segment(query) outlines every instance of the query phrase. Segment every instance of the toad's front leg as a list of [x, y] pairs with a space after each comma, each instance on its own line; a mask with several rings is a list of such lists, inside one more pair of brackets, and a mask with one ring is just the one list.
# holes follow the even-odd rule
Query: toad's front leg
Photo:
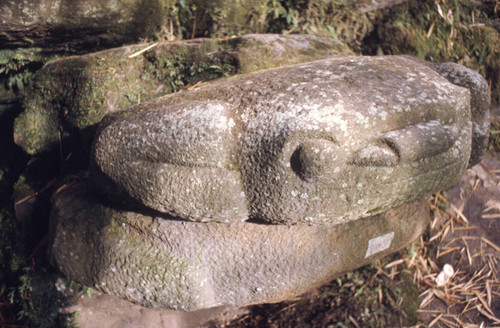
[[180, 218], [197, 221], [215, 221], [224, 222], [245, 220], [248, 218], [246, 201], [235, 157], [237, 149], [236, 125], [231, 107], [226, 103], [215, 101], [201, 101], [168, 106], [117, 119], [99, 132], [94, 143], [93, 156], [97, 169], [112, 181], [118, 191], [124, 192], [147, 207]]

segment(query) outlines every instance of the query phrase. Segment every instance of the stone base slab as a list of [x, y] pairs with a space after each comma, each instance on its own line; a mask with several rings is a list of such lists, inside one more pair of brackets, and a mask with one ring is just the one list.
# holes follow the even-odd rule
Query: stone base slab
[[341, 274], [359, 267], [403, 247], [419, 236], [427, 225], [430, 213], [425, 201], [421, 200], [395, 208], [378, 215], [332, 226], [294, 226], [272, 225], [243, 222], [229, 224], [188, 222], [176, 219], [119, 210], [101, 205], [84, 182], [59, 192], [54, 201], [50, 254], [59, 269], [72, 279], [104, 292], [147, 307], [190, 311], [224, 305], [241, 306], [259, 303], [277, 302], [292, 298], [329, 281]]

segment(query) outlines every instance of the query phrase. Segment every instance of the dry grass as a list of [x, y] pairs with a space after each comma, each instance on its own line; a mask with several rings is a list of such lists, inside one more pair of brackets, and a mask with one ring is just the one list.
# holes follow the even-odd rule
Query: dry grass
[[[500, 327], [500, 280], [498, 275], [500, 255], [500, 245], [485, 234], [487, 230], [499, 239], [500, 206], [492, 206], [485, 208], [473, 219], [464, 214], [464, 208], [478, 207], [467, 203], [474, 200], [475, 195], [484, 183], [477, 175], [470, 186], [460, 186], [459, 197], [450, 201], [438, 192], [429, 202], [429, 206], [434, 213], [430, 225], [430, 234], [422, 237], [413, 246], [415, 250], [413, 255], [396, 260], [378, 269], [392, 279], [397, 279], [399, 274], [404, 271], [411, 274], [420, 294], [421, 303], [418, 311], [428, 327], [461, 327], [465, 328], [480, 327]], [[442, 271], [445, 262], [454, 268], [454, 273], [440, 285], [436, 279]], [[487, 170], [497, 187], [500, 187], [500, 171], [481, 166]]]

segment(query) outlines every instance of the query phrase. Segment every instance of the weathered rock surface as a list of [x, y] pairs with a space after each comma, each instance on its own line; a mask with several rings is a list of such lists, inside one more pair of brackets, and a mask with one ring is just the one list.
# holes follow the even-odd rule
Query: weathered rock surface
[[407, 1], [408, 0], [355, 0], [356, 6], [356, 8], [362, 12], [368, 12], [398, 5]]
[[64, 0], [60, 1], [48, 0], [29, 1], [25, 0], [3, 0], [0, 6], [0, 45], [7, 47], [40, 46], [62, 51], [68, 48], [77, 49], [117, 46], [124, 43], [137, 41], [141, 37], [149, 37], [165, 22], [166, 6], [159, 1], [126, 0], [122, 1], [100, 0]]
[[382, 214], [333, 226], [269, 225], [241, 222], [229, 224], [190, 222], [117, 210], [100, 204], [94, 193], [82, 184], [62, 191], [56, 196], [52, 215], [51, 254], [58, 268], [70, 278], [102, 291], [148, 307], [172, 309], [193, 310], [224, 305], [238, 306], [257, 303], [281, 301], [298, 295], [313, 287], [325, 283], [343, 272], [351, 270], [404, 246], [417, 237], [424, 230], [429, 218], [429, 212], [424, 201], [419, 201], [390, 210]]
[[97, 289], [147, 307], [191, 311], [228, 305], [237, 306], [286, 300], [406, 245], [422, 232], [429, 218], [424, 196], [452, 185], [475, 159], [482, 152], [472, 147], [484, 147], [482, 130], [487, 124], [485, 84], [465, 68], [441, 65], [438, 69], [448, 80], [426, 63], [406, 57], [339, 57], [241, 75], [204, 84], [192, 90], [166, 96], [110, 114], [102, 121], [94, 142], [91, 163], [91, 179], [60, 191], [55, 197], [52, 214], [50, 252], [57, 267], [72, 279]]
[[137, 327], [158, 328], [197, 328], [204, 327], [206, 323], [212, 320], [219, 320], [230, 321], [248, 313], [248, 309], [227, 306], [223, 306], [195, 311], [188, 312], [162, 309], [150, 309], [124, 300], [115, 296], [100, 293], [94, 290], [91, 297], [84, 295], [74, 301], [73, 305], [61, 309], [62, 313], [74, 315], [76, 326], [80, 328], [93, 328], [97, 327], [116, 328], [133, 328]]
[[237, 73], [241, 73], [340, 55], [348, 55], [353, 53], [341, 42], [305, 35], [249, 35], [241, 37], [223, 40], [211, 39], [202, 39], [162, 43], [142, 55], [129, 58], [135, 52], [145, 48], [145, 44], [128, 46], [80, 56], [74, 56], [50, 62], [38, 71], [31, 88], [24, 94], [24, 112], [16, 119], [14, 130], [15, 140], [27, 153], [34, 154], [50, 149], [51, 145], [58, 144], [61, 137], [83, 135], [84, 139], [78, 141], [80, 147], [85, 147], [85, 137], [92, 134], [87, 128], [99, 122], [105, 114], [172, 92], [184, 86]]
[[[470, 90], [451, 83], [427, 65], [407, 57], [340, 57], [235, 77], [203, 85], [197, 89], [167, 96], [133, 107], [108, 118], [94, 140], [93, 169], [97, 189], [104, 192], [112, 199], [129, 201], [127, 196], [148, 207], [173, 216], [196, 221], [242, 221], [252, 219], [273, 223], [335, 224], [376, 214], [451, 186], [468, 166], [472, 143], [482, 146], [484, 141], [471, 141], [482, 134], [472, 134], [472, 122], [481, 127], [488, 126], [486, 101], [471, 99], [478, 110], [471, 110]], [[479, 80], [476, 87], [485, 95], [484, 85]]]

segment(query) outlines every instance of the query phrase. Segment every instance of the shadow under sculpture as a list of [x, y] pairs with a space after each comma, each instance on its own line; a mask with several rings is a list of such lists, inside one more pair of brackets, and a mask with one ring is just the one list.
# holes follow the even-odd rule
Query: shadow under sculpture
[[[104, 119], [95, 138], [91, 163], [91, 183], [82, 183], [59, 193], [53, 204], [51, 253], [56, 265], [71, 278], [103, 291], [149, 307], [192, 310], [223, 305], [245, 305], [286, 300], [327, 282], [339, 275], [403, 247], [423, 232], [430, 216], [424, 198], [455, 183], [467, 167], [476, 164], [485, 147], [488, 131], [489, 89], [480, 75], [460, 65], [447, 64], [434, 67], [427, 63], [404, 56], [381, 57], [340, 57], [227, 78], [203, 85], [196, 89], [166, 96], [110, 115]], [[108, 205], [96, 200], [105, 194]]]

